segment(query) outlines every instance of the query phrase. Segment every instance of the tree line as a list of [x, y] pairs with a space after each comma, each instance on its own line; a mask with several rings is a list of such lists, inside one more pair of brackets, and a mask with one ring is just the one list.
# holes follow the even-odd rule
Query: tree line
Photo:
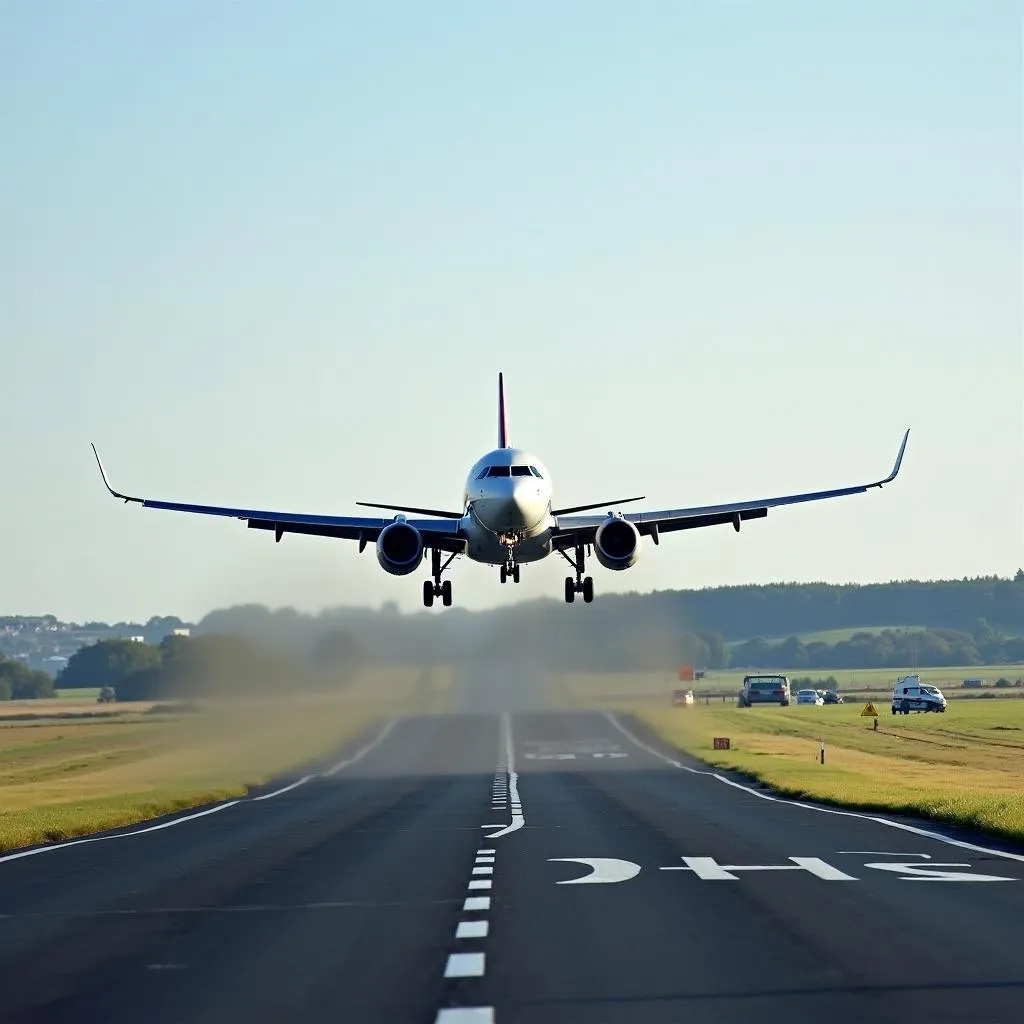
[[983, 618], [972, 632], [946, 629], [862, 631], [835, 643], [802, 641], [797, 635], [774, 643], [758, 636], [732, 648], [732, 663], [738, 666], [795, 669], [839, 669], [967, 666], [1024, 663], [1024, 636], [1009, 637], [991, 628]]
[[265, 695], [336, 688], [348, 684], [363, 663], [358, 639], [350, 631], [326, 630], [302, 659], [238, 635], [207, 635], [198, 637], [168, 636], [158, 645], [119, 639], [104, 640], [78, 649], [56, 680], [57, 688], [112, 688], [118, 701], [133, 701]]
[[[1024, 635], [1024, 569], [1011, 578], [985, 577], [969, 580], [852, 585], [818, 584], [768, 584], [634, 594], [609, 594], [583, 608], [547, 598], [479, 612], [455, 608], [440, 614], [435, 611], [402, 615], [392, 603], [379, 610], [337, 607], [311, 616], [288, 608], [272, 610], [260, 605], [243, 605], [211, 612], [194, 627], [197, 635], [211, 632], [247, 636], [296, 654], [308, 649], [322, 632], [332, 629], [353, 630], [371, 659], [428, 664], [515, 653], [555, 668], [582, 670], [644, 670], [686, 664], [720, 669], [792, 657], [794, 667], [972, 664], [1021, 661], [1020, 637]], [[837, 644], [793, 641], [796, 634], [832, 629], [895, 626], [915, 624], [909, 634], [894, 628], [882, 634], [867, 630]]]
[[20, 659], [6, 657], [0, 652], [0, 700], [20, 700], [46, 698], [55, 696], [54, 681], [48, 673], [31, 669]]

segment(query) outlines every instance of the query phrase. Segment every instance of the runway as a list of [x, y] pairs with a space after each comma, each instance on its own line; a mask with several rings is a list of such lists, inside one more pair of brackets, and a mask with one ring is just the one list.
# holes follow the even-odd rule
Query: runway
[[77, 842], [0, 858], [0, 1020], [62, 1022], [373, 1022], [377, 1024], [501, 1024], [792, 1021], [1007, 1024], [1020, 1020], [1024, 997], [1024, 958], [1020, 953], [1024, 904], [1024, 853], [977, 837], [945, 842], [922, 833], [941, 829], [892, 817], [892, 824], [783, 802], [664, 747], [628, 718], [597, 712], [487, 711], [382, 722], [335, 759], [238, 801]]

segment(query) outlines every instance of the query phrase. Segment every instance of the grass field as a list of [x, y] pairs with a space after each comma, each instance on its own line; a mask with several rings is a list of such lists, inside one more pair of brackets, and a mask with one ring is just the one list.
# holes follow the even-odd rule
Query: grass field
[[149, 704], [98, 705], [93, 700], [75, 701], [60, 697], [47, 701], [11, 702], [0, 711], [0, 849], [7, 850], [38, 842], [73, 837], [245, 793], [248, 788], [326, 754], [361, 731], [392, 714], [437, 712], [449, 706], [453, 680], [450, 670], [374, 669], [351, 687], [334, 694], [306, 694], [286, 699], [205, 702], [196, 710]]
[[[576, 675], [561, 678], [561, 697], [565, 706], [597, 706], [631, 711], [666, 741], [713, 765], [739, 770], [789, 795], [860, 808], [906, 812], [1024, 842], [1024, 699], [956, 700], [945, 714], [890, 715], [888, 699], [876, 701], [880, 714], [878, 731], [873, 731], [870, 719], [860, 717], [862, 702], [831, 706], [737, 708], [732, 700], [679, 708], [667, 707], [669, 690], [679, 685], [672, 677], [608, 677]], [[714, 736], [730, 737], [729, 751], [713, 749]], [[825, 765], [819, 764], [819, 740], [825, 741]], [[999, 675], [1020, 674], [1021, 667], [997, 670]], [[996, 678], [995, 671], [974, 669], [970, 673]]]
[[[791, 635], [795, 635], [805, 644], [816, 642], [823, 642], [831, 645], [848, 640], [857, 633], [880, 633], [887, 630], [900, 631], [926, 629], [930, 627], [905, 625], [883, 625], [881, 626], [866, 626], [841, 628], [806, 632], [768, 637], [764, 637], [768, 642], [773, 643], [784, 641]], [[739, 646], [745, 640], [728, 642], [727, 646], [732, 647]]]

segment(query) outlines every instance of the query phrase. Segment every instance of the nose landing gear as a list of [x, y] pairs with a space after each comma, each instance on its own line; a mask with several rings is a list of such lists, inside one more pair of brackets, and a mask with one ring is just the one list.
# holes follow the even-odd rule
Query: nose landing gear
[[515, 560], [514, 553], [515, 547], [520, 543], [521, 537], [516, 534], [510, 534], [500, 537], [506, 548], [506, 563], [500, 567], [500, 579], [502, 584], [506, 583], [508, 579], [512, 578], [513, 582], [518, 584], [520, 580], [519, 566]]
[[423, 586], [423, 605], [428, 608], [432, 607], [435, 597], [441, 597], [444, 607], [450, 607], [452, 603], [452, 585], [450, 580], [441, 581], [441, 575], [456, 557], [455, 553], [450, 554], [447, 560], [441, 565], [441, 551], [435, 548], [431, 550], [432, 573], [433, 579], [424, 581]]
[[571, 558], [563, 549], [558, 551], [575, 570], [575, 578], [571, 576], [565, 577], [565, 601], [569, 604], [574, 603], [575, 593], [582, 593], [585, 603], [591, 603], [594, 597], [593, 580], [590, 576], [583, 577], [585, 569], [585, 557], [583, 545], [577, 545], [575, 549], [575, 558]]

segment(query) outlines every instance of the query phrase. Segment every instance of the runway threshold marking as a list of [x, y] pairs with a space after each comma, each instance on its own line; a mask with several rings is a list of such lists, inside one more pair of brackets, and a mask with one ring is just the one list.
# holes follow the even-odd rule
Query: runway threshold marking
[[667, 756], [636, 737], [610, 712], [604, 712], [609, 722], [639, 748], [671, 766], [695, 775], [706, 776], [731, 787], [738, 789], [768, 802], [797, 807], [830, 815], [855, 818], [871, 822], [917, 835], [952, 846], [983, 854], [1024, 863], [1024, 855], [985, 847], [944, 835], [940, 833], [895, 821], [875, 815], [824, 807], [815, 804], [774, 796], [760, 792], [713, 771], [696, 769]]

